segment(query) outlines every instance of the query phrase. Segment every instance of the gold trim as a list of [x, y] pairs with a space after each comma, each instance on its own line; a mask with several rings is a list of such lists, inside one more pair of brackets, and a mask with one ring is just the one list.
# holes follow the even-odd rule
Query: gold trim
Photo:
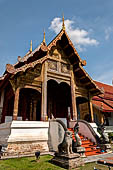
[[30, 46], [30, 52], [32, 52], [32, 41], [31, 39]]
[[46, 43], [45, 38], [45, 31], [44, 29], [43, 41], [43, 43]]
[[65, 26], [64, 21], [64, 15], [63, 13], [62, 24], [62, 30], [66, 31], [65, 30]]

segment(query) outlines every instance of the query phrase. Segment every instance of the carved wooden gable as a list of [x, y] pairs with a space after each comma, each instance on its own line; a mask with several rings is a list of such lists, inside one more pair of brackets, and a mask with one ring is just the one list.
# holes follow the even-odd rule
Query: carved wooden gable
[[11, 79], [10, 78], [10, 82], [12, 86], [14, 91], [16, 91], [14, 90], [18, 87], [24, 87], [26, 85], [32, 85], [30, 86], [34, 85], [37, 86], [41, 85], [41, 70], [42, 66], [43, 65], [39, 64], [37, 65], [33, 68], [30, 69], [25, 72], [22, 72], [20, 73], [16, 76]]
[[70, 62], [68, 58], [65, 54], [62, 48], [58, 46], [54, 47], [56, 46], [52, 47], [49, 53], [49, 55], [51, 58], [52, 59], [48, 61], [48, 67], [50, 70], [54, 70], [62, 73], [66, 73], [69, 74], [70, 72]]

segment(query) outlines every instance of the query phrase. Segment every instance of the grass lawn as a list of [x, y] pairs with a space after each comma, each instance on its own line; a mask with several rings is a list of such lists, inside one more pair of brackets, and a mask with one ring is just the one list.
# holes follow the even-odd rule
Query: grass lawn
[[[39, 162], [37, 162], [35, 161], [35, 157], [18, 158], [14, 159], [2, 160], [0, 160], [0, 170], [64, 170], [64, 168], [61, 168], [57, 166], [50, 163], [49, 161], [51, 160], [52, 156], [48, 155], [44, 155], [46, 156], [41, 156]], [[108, 170], [108, 167], [102, 166], [103, 165], [98, 165], [95, 163], [88, 163], [90, 164], [86, 164], [82, 167], [77, 168], [77, 170], [93, 170], [94, 166], [99, 169], [102, 170]], [[111, 168], [112, 170], [113, 170], [113, 168]]]

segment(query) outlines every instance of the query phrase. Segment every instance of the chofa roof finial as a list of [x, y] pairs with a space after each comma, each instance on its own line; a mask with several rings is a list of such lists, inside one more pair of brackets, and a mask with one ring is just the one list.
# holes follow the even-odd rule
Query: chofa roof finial
[[43, 39], [43, 43], [46, 43], [45, 38], [45, 28], [44, 30], [44, 34], [43, 37], [44, 35]]
[[62, 30], [65, 30], [64, 18], [64, 14], [63, 13], [62, 24]]
[[30, 46], [30, 52], [32, 52], [32, 41], [31, 39]]

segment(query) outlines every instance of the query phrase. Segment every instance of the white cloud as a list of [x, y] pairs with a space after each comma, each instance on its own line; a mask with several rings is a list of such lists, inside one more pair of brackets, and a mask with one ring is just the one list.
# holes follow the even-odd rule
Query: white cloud
[[113, 27], [110, 26], [106, 28], [105, 31], [105, 39], [108, 40], [109, 40], [111, 32], [112, 34], [113, 32]]
[[[83, 29], [77, 28], [75, 28], [73, 27], [74, 21], [68, 19], [64, 21], [66, 22], [65, 23], [66, 31], [68, 34], [70, 38], [78, 50], [81, 51], [85, 50], [85, 47], [88, 46], [95, 46], [99, 44], [99, 42], [95, 39], [91, 39], [89, 36], [89, 32]], [[52, 30], [57, 34], [58, 34], [62, 27], [62, 22], [61, 18], [54, 18], [52, 21], [50, 27], [48, 28]]]

